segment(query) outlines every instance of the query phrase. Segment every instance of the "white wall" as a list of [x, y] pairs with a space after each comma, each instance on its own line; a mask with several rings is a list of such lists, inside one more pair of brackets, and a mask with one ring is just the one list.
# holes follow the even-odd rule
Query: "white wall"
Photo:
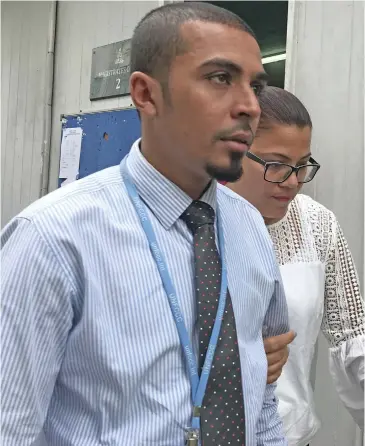
[[50, 2], [22, 2], [2, 1], [1, 6], [1, 200], [1, 226], [27, 205], [39, 197], [41, 182], [41, 160], [44, 114], [46, 58], [47, 54], [47, 42], [48, 20], [50, 9]]
[[[48, 28], [51, 11], [51, 2], [38, 1], [3, 1], [1, 5], [1, 73], [2, 80], [1, 99], [1, 221], [2, 227], [17, 213], [40, 196], [41, 184], [42, 156], [46, 93], [46, 68]], [[162, 1], [79, 1], [58, 1], [58, 7], [53, 100], [51, 154], [49, 191], [55, 189], [57, 185], [61, 131], [60, 114], [65, 113], [77, 113], [81, 111], [99, 110], [126, 106], [132, 104], [129, 97], [109, 99], [93, 102], [89, 102], [89, 96], [92, 48], [131, 37], [135, 25], [148, 11], [162, 4]]]
[[61, 1], [58, 5], [55, 76], [51, 159], [50, 174], [50, 190], [56, 189], [57, 185], [61, 131], [60, 114], [77, 113], [83, 111], [101, 110], [132, 105], [129, 97], [108, 99], [89, 102], [92, 49], [96, 47], [130, 38], [137, 23], [147, 12], [163, 3], [158, 1], [79, 1]]
[[[314, 134], [312, 148], [315, 159], [322, 164], [321, 170], [307, 192], [320, 202], [330, 208], [336, 214], [347, 238], [360, 274], [364, 271], [364, 3], [360, 1], [295, 1], [290, 6], [289, 10], [286, 87], [303, 101], [310, 111], [314, 125]], [[323, 423], [323, 428], [311, 446], [354, 446], [360, 437], [351, 418], [338, 399], [333, 387], [328, 371], [328, 345], [322, 338], [319, 343], [318, 357], [315, 372], [315, 398], [318, 411]]]

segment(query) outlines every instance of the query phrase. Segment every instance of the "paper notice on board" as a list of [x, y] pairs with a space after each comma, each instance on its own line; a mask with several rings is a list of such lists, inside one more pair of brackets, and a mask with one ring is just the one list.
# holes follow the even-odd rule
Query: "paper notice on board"
[[61, 146], [60, 165], [59, 174], [59, 178], [65, 178], [70, 182], [76, 179], [79, 171], [79, 167], [81, 147], [82, 136], [83, 132], [82, 128], [71, 128], [65, 129], [63, 131]]

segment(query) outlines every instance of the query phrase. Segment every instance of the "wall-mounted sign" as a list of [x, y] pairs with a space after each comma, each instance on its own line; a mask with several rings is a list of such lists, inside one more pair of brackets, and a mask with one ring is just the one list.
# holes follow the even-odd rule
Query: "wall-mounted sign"
[[90, 100], [94, 100], [125, 95], [129, 95], [130, 60], [131, 39], [114, 43], [93, 49], [92, 60], [90, 95]]

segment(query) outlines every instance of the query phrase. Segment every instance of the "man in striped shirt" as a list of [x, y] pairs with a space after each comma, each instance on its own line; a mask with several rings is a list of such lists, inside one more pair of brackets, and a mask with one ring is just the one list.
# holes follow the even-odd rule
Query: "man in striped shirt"
[[[50, 446], [143, 445], [173, 446], [198, 445], [283, 446], [287, 444], [282, 434], [273, 385], [267, 385], [267, 365], [262, 335], [277, 335], [288, 331], [287, 309], [279, 272], [266, 228], [258, 211], [236, 194], [218, 185], [216, 180], [234, 181], [242, 175], [241, 160], [252, 141], [260, 113], [256, 97], [265, 85], [266, 76], [262, 68], [259, 48], [251, 29], [234, 14], [206, 3], [170, 4], [151, 12], [137, 26], [132, 41], [130, 93], [141, 117], [142, 139], [134, 144], [128, 157], [121, 164], [85, 178], [46, 196], [22, 212], [7, 225], [2, 234], [2, 395], [1, 402], [3, 443], [8, 446], [35, 445], [41, 433]], [[215, 344], [210, 343], [200, 378], [210, 371], [203, 404], [197, 403], [195, 364], [200, 352], [201, 330], [211, 329], [223, 323]], [[227, 301], [222, 317], [214, 315], [216, 302], [208, 299], [198, 310], [197, 301], [203, 282], [213, 296], [213, 281], [222, 282], [218, 308]], [[202, 230], [201, 237], [212, 234], [196, 253], [200, 240], [190, 228], [197, 218], [190, 210], [193, 206], [211, 217]], [[209, 254], [215, 258], [214, 272], [208, 267], [193, 269], [209, 244]], [[183, 332], [181, 324], [185, 326], [188, 339], [185, 349]], [[216, 252], [214, 234], [216, 230], [220, 250]], [[166, 280], [166, 273], [174, 286], [172, 293]], [[202, 429], [193, 426], [197, 419]]]

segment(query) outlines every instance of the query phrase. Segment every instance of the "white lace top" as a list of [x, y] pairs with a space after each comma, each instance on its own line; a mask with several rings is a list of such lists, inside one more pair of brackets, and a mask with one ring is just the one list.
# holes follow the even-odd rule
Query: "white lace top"
[[279, 399], [279, 410], [284, 422], [284, 427], [290, 446], [306, 446], [319, 428], [319, 423], [315, 413], [310, 382], [310, 372], [315, 346], [320, 330], [324, 333], [330, 347], [330, 371], [340, 397], [360, 427], [364, 427], [364, 303], [360, 292], [358, 276], [345, 238], [334, 214], [308, 196], [298, 195], [292, 202], [286, 215], [281, 221], [268, 227], [280, 266], [287, 297], [291, 327], [298, 333], [290, 348], [289, 359], [278, 382], [277, 395]]

